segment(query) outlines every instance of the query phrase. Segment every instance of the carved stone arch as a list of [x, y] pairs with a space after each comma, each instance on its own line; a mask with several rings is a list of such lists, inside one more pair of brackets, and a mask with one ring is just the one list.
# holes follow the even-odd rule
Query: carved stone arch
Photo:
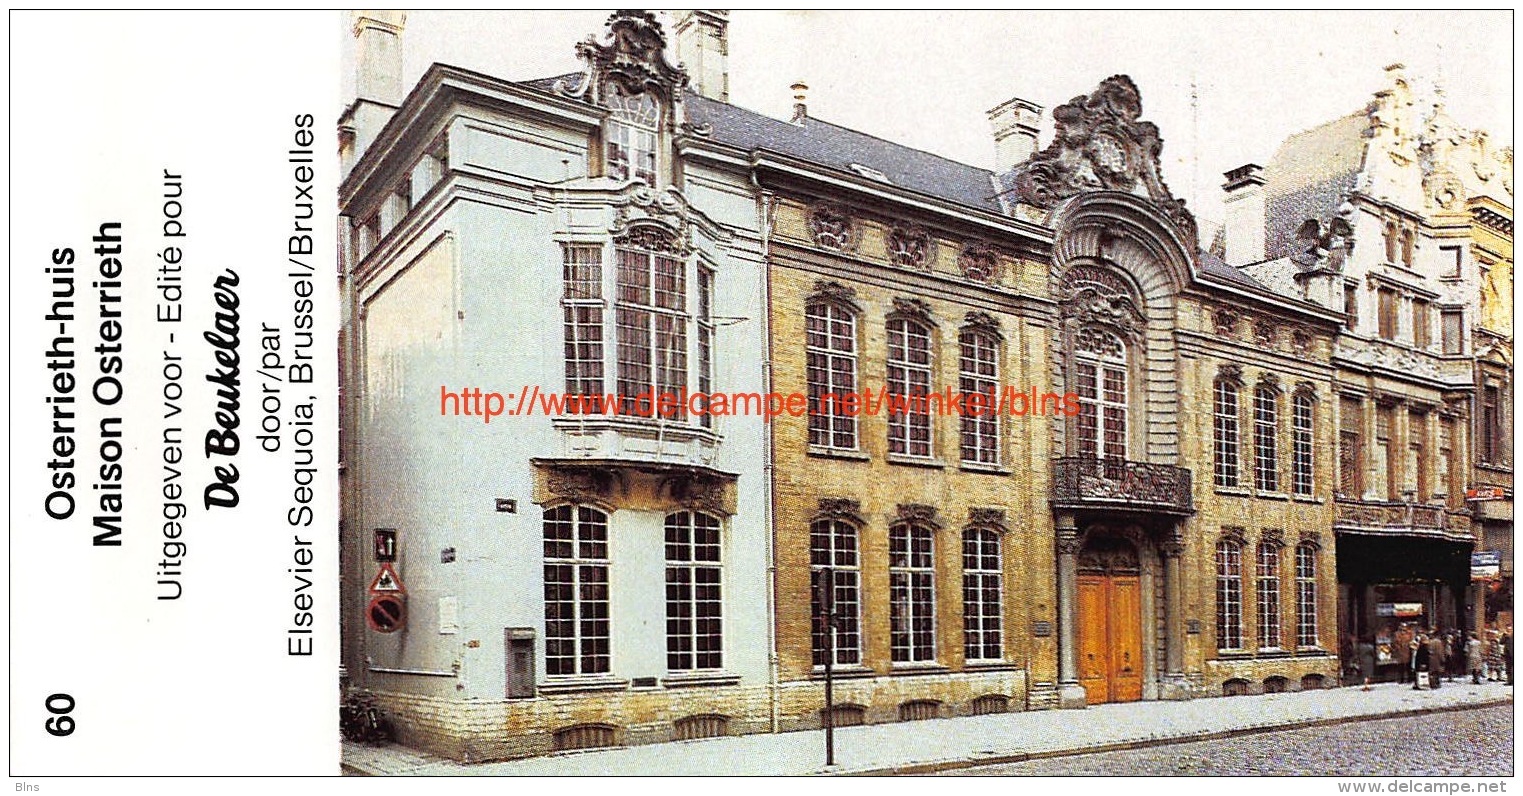
[[608, 500], [594, 494], [578, 493], [580, 494], [555, 494], [545, 500], [538, 502], [543, 514], [564, 506], [585, 507], [593, 509], [604, 515], [605, 522], [619, 509], [616, 505]]
[[689, 253], [690, 249], [684, 230], [676, 229], [664, 222], [650, 219], [642, 219], [625, 224], [613, 238], [613, 242], [616, 247], [625, 247], [672, 255], [679, 258], [684, 257]]
[[938, 325], [933, 316], [930, 306], [924, 301], [918, 298], [900, 297], [896, 296], [892, 300], [892, 309], [886, 314], [886, 320], [907, 320], [922, 324], [930, 329], [936, 329]]
[[1232, 386], [1241, 387], [1244, 383], [1243, 371], [1241, 365], [1236, 363], [1227, 363], [1220, 366], [1215, 380]]
[[1235, 543], [1241, 547], [1247, 545], [1247, 539], [1246, 534], [1243, 528], [1235, 526], [1223, 526], [1220, 531], [1219, 537], [1218, 541], [1225, 541]]
[[1140, 291], [1128, 275], [1100, 262], [1086, 260], [1070, 264], [1057, 281], [1056, 297], [1060, 306], [1060, 316], [1069, 330], [1092, 326], [1107, 327], [1121, 335], [1124, 340], [1135, 343], [1141, 339], [1146, 323], [1146, 316], [1140, 304]]
[[1006, 513], [1004, 509], [984, 507], [971, 507], [968, 512], [968, 521], [963, 530], [990, 530], [1002, 535], [1008, 533], [1009, 529], [1005, 522]]
[[1286, 546], [1283, 530], [1275, 528], [1266, 528], [1261, 530], [1260, 535], [1260, 544], [1279, 550]]
[[1321, 552], [1323, 544], [1320, 532], [1307, 530], [1300, 533], [1298, 544], [1310, 547], [1315, 551]]
[[823, 497], [818, 500], [818, 508], [811, 520], [839, 520], [847, 522], [859, 528], [863, 527], [866, 523], [860, 508], [860, 501], [851, 498]]
[[1055, 262], [1060, 272], [1081, 258], [1110, 262], [1130, 274], [1142, 290], [1144, 300], [1149, 302], [1159, 293], [1176, 294], [1192, 281], [1194, 262], [1194, 245], [1148, 199], [1116, 191], [1095, 191], [1074, 196], [1056, 207], [1049, 222], [1055, 230]]
[[1255, 385], [1256, 390], [1266, 390], [1276, 396], [1281, 395], [1283, 391], [1278, 376], [1272, 372], [1265, 371], [1261, 373]]
[[861, 306], [855, 300], [856, 294], [854, 289], [832, 280], [822, 280], [815, 283], [812, 290], [805, 298], [805, 305], [827, 304], [836, 306], [854, 315], [860, 316], [863, 311]]
[[1295, 384], [1292, 392], [1293, 398], [1308, 398], [1314, 406], [1320, 401], [1315, 385], [1309, 381], [1300, 381]]
[[988, 334], [998, 341], [1003, 342], [1004, 338], [999, 321], [987, 313], [976, 311], [970, 311], [965, 316], [959, 332], [970, 332]]
[[1078, 566], [1080, 570], [1112, 573], [1131, 572], [1140, 573], [1144, 567], [1144, 556], [1152, 546], [1146, 535], [1135, 525], [1119, 526], [1097, 523], [1086, 527], [1080, 538]]
[[896, 506], [895, 514], [890, 520], [890, 525], [914, 525], [928, 528], [935, 532], [941, 530], [942, 526], [938, 519], [938, 513], [935, 507], [927, 504], [901, 503]]

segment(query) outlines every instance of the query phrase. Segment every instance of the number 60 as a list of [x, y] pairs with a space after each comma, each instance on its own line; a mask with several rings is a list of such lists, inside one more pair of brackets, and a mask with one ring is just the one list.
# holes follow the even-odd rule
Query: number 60
[[75, 721], [67, 715], [75, 708], [75, 700], [71, 695], [60, 693], [49, 695], [45, 701], [45, 707], [49, 713], [55, 714], [55, 718], [49, 718], [45, 723], [45, 728], [48, 733], [57, 737], [63, 737], [72, 734], [75, 728]]

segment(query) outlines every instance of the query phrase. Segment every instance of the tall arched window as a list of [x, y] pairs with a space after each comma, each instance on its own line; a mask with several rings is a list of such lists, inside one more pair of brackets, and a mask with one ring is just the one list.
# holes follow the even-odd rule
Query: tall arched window
[[1254, 389], [1254, 424], [1255, 480], [1257, 488], [1262, 491], [1279, 492], [1279, 477], [1277, 449], [1278, 411], [1278, 389], [1271, 384], [1261, 384]]
[[609, 562], [607, 515], [589, 506], [562, 505], [543, 511], [543, 528], [546, 674], [551, 675], [579, 675], [608, 673], [610, 665], [610, 637]]
[[1238, 394], [1238, 383], [1226, 377], [1220, 377], [1215, 381], [1213, 393], [1213, 436], [1215, 456], [1214, 483], [1220, 487], [1238, 487], [1240, 475], [1240, 421]]
[[903, 318], [893, 318], [887, 324], [888, 357], [887, 361], [888, 423], [888, 450], [892, 454], [929, 458], [932, 454], [931, 423], [928, 395], [931, 391], [931, 329], [923, 323]]
[[999, 463], [999, 417], [998, 410], [999, 370], [998, 363], [999, 339], [992, 333], [975, 329], [964, 329], [959, 336], [959, 392], [968, 397], [968, 406], [960, 421], [960, 459], [965, 462], [994, 465]]
[[889, 535], [891, 658], [894, 663], [935, 661], [935, 655], [934, 530], [921, 525], [907, 523], [891, 527]]
[[655, 188], [658, 158], [658, 132], [660, 121], [660, 109], [654, 96], [648, 91], [631, 97], [615, 85], [609, 95], [608, 103], [612, 112], [607, 126], [605, 154], [605, 174], [620, 180], [634, 178]]
[[1001, 540], [998, 532], [989, 529], [971, 528], [963, 532], [963, 603], [965, 658], [969, 660], [998, 660], [1003, 658], [1002, 633], [1002, 587]]
[[1075, 419], [1077, 431], [1077, 453], [1082, 457], [1121, 460], [1127, 459], [1127, 412], [1128, 380], [1126, 347], [1118, 336], [1108, 331], [1087, 327], [1079, 330], [1074, 351], [1076, 392], [1079, 398], [1080, 410]]
[[722, 574], [720, 521], [716, 518], [699, 512], [682, 511], [667, 515], [665, 522], [667, 654], [669, 671], [722, 668]]
[[855, 413], [848, 412], [844, 400], [846, 394], [856, 391], [857, 373], [855, 315], [846, 308], [832, 303], [818, 302], [806, 306], [806, 334], [809, 444], [836, 449], [855, 449], [857, 445], [857, 426]]
[[1318, 626], [1316, 584], [1317, 570], [1317, 549], [1315, 545], [1304, 542], [1296, 546], [1295, 555], [1296, 606], [1297, 618], [1297, 647], [1308, 648], [1319, 646], [1319, 630]]
[[1260, 649], [1279, 649], [1282, 645], [1280, 610], [1280, 558], [1278, 546], [1270, 542], [1262, 542], [1257, 545], [1256, 578], [1256, 598], [1258, 613], [1258, 645]]
[[1243, 649], [1242, 626], [1242, 580], [1241, 543], [1231, 539], [1221, 539], [1216, 546], [1217, 598], [1216, 635], [1218, 648], [1225, 650]]
[[1313, 409], [1314, 397], [1310, 392], [1303, 390], [1295, 394], [1293, 400], [1293, 429], [1292, 492], [1299, 496], [1311, 496], [1314, 490], [1313, 473], [1314, 464], [1313, 443]]
[[821, 519], [813, 522], [810, 528], [812, 648], [813, 666], [823, 666], [826, 661], [826, 641], [827, 623], [821, 618], [823, 607], [820, 603], [821, 589], [825, 570], [829, 568], [833, 574], [833, 607], [837, 620], [833, 643], [835, 665], [852, 665], [861, 661], [860, 611], [860, 565], [857, 527], [846, 521], [837, 519]]

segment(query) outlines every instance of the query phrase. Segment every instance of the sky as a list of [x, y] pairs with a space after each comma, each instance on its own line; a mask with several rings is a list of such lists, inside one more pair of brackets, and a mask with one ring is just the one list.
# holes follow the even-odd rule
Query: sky
[[[1289, 135], [1362, 109], [1386, 83], [1384, 66], [1400, 61], [1420, 94], [1441, 85], [1448, 112], [1460, 125], [1490, 131], [1493, 141], [1510, 146], [1513, 140], [1513, 20], [1511, 11], [1442, 12], [882, 12], [733, 10], [730, 14], [730, 102], [786, 120], [792, 113], [792, 82], [807, 82], [809, 115], [977, 166], [992, 167], [995, 150], [985, 111], [1018, 96], [1045, 107], [1041, 146], [1051, 139], [1050, 109], [1090, 90], [1110, 74], [1129, 74], [1140, 89], [1144, 118], [1161, 128], [1165, 180], [1202, 219], [1220, 221], [1222, 173], [1250, 161], [1266, 165], [1280, 142]], [[412, 86], [432, 62], [450, 63], [514, 81], [578, 71], [574, 43], [602, 32], [609, 10], [543, 12], [409, 12], [404, 35], [404, 85]], [[344, 98], [353, 97], [352, 39], [346, 14], [342, 26], [345, 43]]]

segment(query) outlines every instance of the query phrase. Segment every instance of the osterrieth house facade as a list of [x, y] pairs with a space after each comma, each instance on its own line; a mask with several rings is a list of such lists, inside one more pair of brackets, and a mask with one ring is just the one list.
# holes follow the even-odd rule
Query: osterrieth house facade
[[[518, 82], [436, 64], [404, 95], [398, 59], [406, 18], [395, 12], [356, 12], [359, 95], [344, 117], [341, 215], [352, 232], [342, 258], [344, 668], [351, 684], [374, 693], [406, 743], [460, 759], [495, 759], [577, 748], [821, 727], [825, 656], [832, 655], [837, 725], [1334, 686], [1339, 668], [1338, 412], [1344, 309], [1256, 276], [1215, 252], [1159, 170], [1162, 141], [1129, 77], [1096, 75], [1096, 90], [1056, 106], [1054, 142], [1038, 146], [1042, 105], [1016, 97], [990, 110], [997, 168], [965, 165], [814, 118], [801, 96], [791, 119], [775, 119], [728, 103], [726, 12], [674, 12], [671, 31], [646, 12], [613, 13], [604, 34], [575, 45], [583, 71]], [[483, 418], [456, 414], [461, 391], [536, 388], [573, 395], [659, 391], [802, 394], [813, 411], [801, 416], [647, 415], [635, 404], [605, 412]], [[902, 411], [850, 412], [826, 396], [858, 390], [917, 397], [947, 390], [1031, 402], [996, 413], [938, 411], [931, 402]], [[405, 621], [368, 614], [383, 564], [404, 584]], [[829, 570], [837, 620], [819, 619], [820, 583]], [[394, 539], [393, 561], [378, 561], [376, 539]], [[1071, 412], [1041, 402], [1042, 395], [1073, 396]]]

